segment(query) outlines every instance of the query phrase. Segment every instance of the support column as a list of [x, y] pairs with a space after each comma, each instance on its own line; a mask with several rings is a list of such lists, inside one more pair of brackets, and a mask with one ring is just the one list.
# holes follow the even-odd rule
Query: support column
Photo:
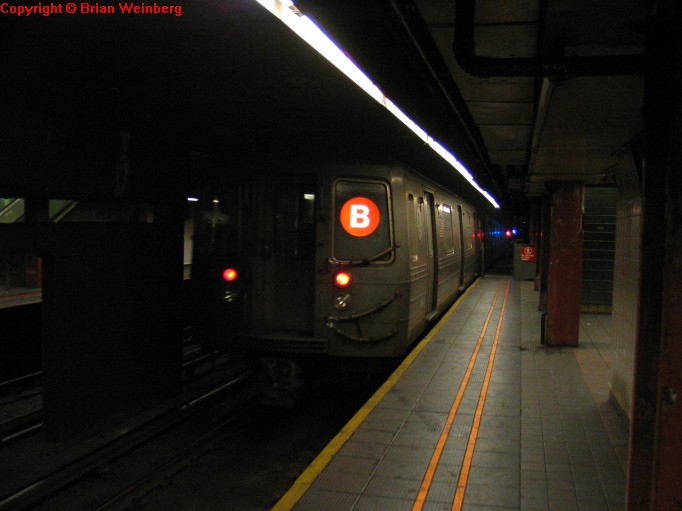
[[[24, 213], [25, 223], [29, 224], [46, 223], [50, 221], [49, 214], [49, 199], [42, 197], [38, 198], [34, 197], [24, 199]], [[29, 288], [39, 288], [42, 284], [42, 260], [37, 254], [24, 254], [24, 272], [23, 286]]]
[[548, 301], [548, 310], [546, 328], [546, 344], [556, 346], [577, 346], [579, 333], [580, 301], [583, 241], [582, 230], [583, 196], [584, 184], [577, 182], [562, 182], [551, 196], [551, 210], [548, 287], [547, 297]]
[[54, 439], [78, 439], [117, 425], [161, 399], [180, 391], [182, 372], [182, 325], [178, 325], [178, 297], [182, 280], [182, 222], [173, 223], [162, 219], [153, 223], [70, 223], [46, 225], [38, 237], [39, 252], [44, 254], [43, 341], [44, 430], [47, 437]]
[[682, 136], [682, 45], [678, 27], [682, 21], [682, 7], [676, 2], [659, 1], [655, 19], [651, 21], [647, 41], [648, 64], [645, 83], [644, 113], [646, 162], [643, 173], [642, 243], [639, 324], [635, 357], [635, 375], [628, 469], [627, 510], [632, 511], [680, 509], [682, 502], [679, 465], [682, 454], [682, 343], [679, 338], [682, 331], [682, 241], [682, 150], [679, 143]]
[[542, 200], [540, 208], [540, 223], [538, 239], [538, 262], [535, 289], [539, 291], [539, 296], [538, 311], [547, 312], [547, 283], [549, 272], [549, 236], [550, 214], [550, 198], [545, 196]]
[[24, 216], [27, 223], [49, 222], [49, 200], [46, 198], [35, 198], [31, 197], [24, 200]]

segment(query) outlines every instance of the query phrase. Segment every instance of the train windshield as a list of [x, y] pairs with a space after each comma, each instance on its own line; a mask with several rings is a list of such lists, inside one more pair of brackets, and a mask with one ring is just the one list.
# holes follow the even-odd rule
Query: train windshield
[[301, 258], [309, 258], [314, 257], [315, 243], [315, 199], [314, 188], [305, 188], [302, 184], [288, 183], [281, 183], [276, 189], [274, 219], [274, 252], [278, 257]]
[[385, 262], [392, 260], [393, 255], [391, 249], [392, 245], [391, 222], [389, 204], [389, 188], [385, 183], [373, 181], [347, 180], [339, 180], [334, 185], [335, 207], [334, 240], [334, 259], [342, 262], [367, 260]]
[[241, 248], [240, 209], [239, 205], [240, 199], [238, 194], [229, 197], [222, 195], [213, 195], [209, 197], [205, 197], [200, 200], [195, 233], [195, 251], [197, 255], [235, 255], [239, 253]]

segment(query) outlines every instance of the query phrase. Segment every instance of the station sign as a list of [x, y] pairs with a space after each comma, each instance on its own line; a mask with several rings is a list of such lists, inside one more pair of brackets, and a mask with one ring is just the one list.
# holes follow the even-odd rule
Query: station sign
[[371, 200], [365, 197], [358, 196], [352, 198], [345, 202], [340, 211], [340, 222], [343, 228], [348, 234], [358, 237], [364, 237], [371, 234], [378, 228], [381, 218], [379, 207]]
[[521, 248], [520, 259], [523, 262], [535, 262], [536, 258], [536, 250], [534, 246], [525, 245]]

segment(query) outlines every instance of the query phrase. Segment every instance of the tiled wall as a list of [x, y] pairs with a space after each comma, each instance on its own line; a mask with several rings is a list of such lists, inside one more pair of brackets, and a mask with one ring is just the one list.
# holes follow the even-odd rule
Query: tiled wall
[[581, 299], [581, 312], [610, 313], [612, 308], [613, 278], [615, 251], [615, 234], [617, 191], [614, 187], [586, 186], [584, 192], [583, 239], [583, 257]]
[[612, 315], [613, 343], [611, 353], [611, 392], [623, 409], [628, 418], [630, 419], [636, 337], [637, 333], [640, 272], [641, 214], [641, 194], [638, 182], [625, 180], [625, 184], [619, 182], [616, 224], [616, 243], [614, 275], [614, 289]]

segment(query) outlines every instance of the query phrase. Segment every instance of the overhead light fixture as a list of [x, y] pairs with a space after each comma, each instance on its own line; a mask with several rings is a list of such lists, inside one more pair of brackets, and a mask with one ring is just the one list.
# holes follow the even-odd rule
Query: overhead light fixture
[[369, 95], [384, 107], [457, 171], [480, 193], [496, 208], [501, 208], [492, 195], [478, 185], [471, 174], [461, 162], [448, 150], [435, 140], [407, 115], [381, 91], [365, 73], [307, 16], [300, 12], [291, 0], [255, 0], [286, 25]]

